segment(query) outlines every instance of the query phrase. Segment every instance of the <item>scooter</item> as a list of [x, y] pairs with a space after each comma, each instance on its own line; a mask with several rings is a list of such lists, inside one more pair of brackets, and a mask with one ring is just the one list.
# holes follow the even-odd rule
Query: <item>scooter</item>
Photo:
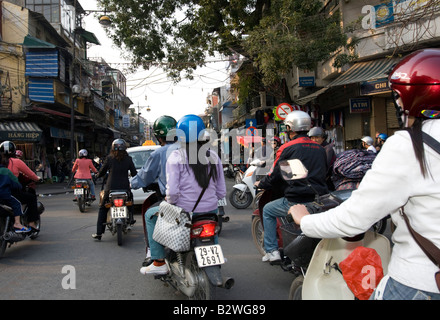
[[[175, 252], [169, 248], [165, 248], [165, 261], [170, 271], [164, 275], [156, 275], [154, 279], [158, 279], [170, 285], [190, 299], [195, 300], [210, 300], [215, 298], [216, 288], [219, 287], [229, 289], [234, 285], [234, 278], [223, 278], [221, 274], [221, 265], [225, 263], [225, 260], [221, 246], [215, 243], [215, 238], [219, 230], [218, 222], [219, 216], [215, 214], [204, 214], [192, 217], [191, 233], [190, 231], [191, 243], [190, 250], [185, 252]], [[143, 210], [148, 209], [149, 205], [154, 202], [147, 198], [144, 202]]]
[[[0, 204], [0, 258], [4, 257], [7, 246], [9, 243], [9, 247], [14, 243], [22, 241], [28, 237], [33, 240], [38, 237], [41, 226], [41, 216], [35, 223], [38, 231], [32, 230], [25, 233], [16, 233], [13, 226], [14, 224], [14, 213], [11, 207], [6, 205]], [[23, 214], [20, 220], [23, 225], [28, 225], [28, 219], [27, 212], [28, 208], [25, 204], [22, 207]], [[44, 211], [44, 205], [39, 201], [37, 201], [37, 209], [40, 216]], [[26, 185], [25, 190], [32, 193], [35, 193], [35, 189], [32, 183]]]
[[75, 199], [72, 201], [76, 201], [80, 212], [84, 213], [85, 211], [86, 206], [91, 206], [92, 202], [93, 204], [94, 199], [91, 198], [91, 193], [89, 184], [87, 180], [83, 179], [76, 179], [74, 184], [72, 187], [74, 190]]
[[128, 207], [132, 206], [132, 202], [133, 201], [129, 200], [128, 193], [125, 191], [112, 190], [109, 194], [109, 202], [105, 206], [110, 209], [107, 215], [107, 227], [113, 235], [117, 234], [117, 243], [119, 246], [122, 245], [122, 233], [126, 234], [131, 228], [131, 213]]
[[264, 167], [267, 162], [256, 159], [251, 162], [249, 167], [244, 173], [241, 183], [234, 185], [229, 197], [230, 202], [235, 208], [240, 209], [246, 209], [253, 201], [256, 195], [254, 184], [257, 180], [257, 172], [259, 167]]
[[[290, 233], [291, 237], [290, 243], [284, 246], [284, 253], [293, 263], [301, 254], [313, 251], [310, 261], [304, 260], [301, 267], [301, 274], [295, 277], [290, 288], [289, 299], [297, 300], [304, 299], [322, 300], [345, 299], [355, 300], [354, 295], [347, 285], [339, 267], [340, 262], [344, 260], [357, 248], [361, 246], [374, 249], [380, 257], [382, 262], [383, 273], [386, 274], [391, 254], [390, 242], [385, 236], [369, 231], [351, 238], [321, 239], [318, 244], [316, 239], [308, 238], [301, 231], [299, 227], [292, 220], [288, 214], [286, 226], [290, 223], [294, 231]], [[312, 203], [306, 203], [305, 205], [311, 214], [323, 212], [337, 206], [350, 197], [352, 190], [334, 191], [327, 195], [321, 196], [317, 195], [316, 200]], [[280, 165], [284, 180], [307, 179], [307, 171], [299, 159], [281, 161]], [[283, 225], [282, 230], [286, 231], [288, 229]], [[283, 240], [286, 242], [286, 235]]]

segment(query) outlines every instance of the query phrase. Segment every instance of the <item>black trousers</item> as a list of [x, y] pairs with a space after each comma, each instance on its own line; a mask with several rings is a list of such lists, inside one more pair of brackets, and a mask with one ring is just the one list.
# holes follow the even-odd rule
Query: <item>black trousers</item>
[[14, 191], [13, 190], [12, 195], [19, 200], [22, 204], [26, 204], [28, 208], [26, 213], [28, 222], [34, 222], [39, 220], [39, 215], [37, 207], [37, 199], [36, 195], [30, 192], [20, 191], [22, 190], [18, 191]]

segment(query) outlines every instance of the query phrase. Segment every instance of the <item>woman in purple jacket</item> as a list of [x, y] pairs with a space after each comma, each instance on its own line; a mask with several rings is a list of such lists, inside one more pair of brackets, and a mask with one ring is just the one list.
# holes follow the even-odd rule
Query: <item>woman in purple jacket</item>
[[[195, 115], [186, 115], [179, 120], [176, 127], [178, 138], [181, 144], [181, 149], [172, 151], [167, 160], [166, 169], [167, 180], [166, 197], [166, 201], [182, 208], [188, 212], [192, 212], [197, 200], [202, 192], [203, 188], [206, 188], [205, 192], [193, 213], [195, 215], [203, 213], [217, 213], [218, 207], [218, 200], [226, 196], [226, 188], [222, 165], [220, 158], [215, 152], [204, 147], [204, 143], [200, 141], [200, 135], [204, 133], [205, 126], [201, 118]], [[155, 224], [157, 220], [156, 215], [147, 221], [147, 226], [151, 255], [151, 259], [155, 261], [148, 266], [140, 269], [141, 274], [167, 274], [168, 268], [164, 261], [165, 254], [163, 246], [152, 239]]]

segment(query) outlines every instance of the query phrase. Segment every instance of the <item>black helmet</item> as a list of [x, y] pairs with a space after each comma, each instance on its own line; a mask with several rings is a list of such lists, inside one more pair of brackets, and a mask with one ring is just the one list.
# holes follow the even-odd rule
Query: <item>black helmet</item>
[[126, 143], [124, 139], [115, 139], [112, 143], [112, 150], [117, 151], [124, 151], [128, 148], [127, 147]]
[[16, 149], [16, 147], [14, 143], [10, 141], [4, 141], [4, 142], [0, 144], [0, 153], [6, 155], [7, 157], [11, 157], [15, 155]]

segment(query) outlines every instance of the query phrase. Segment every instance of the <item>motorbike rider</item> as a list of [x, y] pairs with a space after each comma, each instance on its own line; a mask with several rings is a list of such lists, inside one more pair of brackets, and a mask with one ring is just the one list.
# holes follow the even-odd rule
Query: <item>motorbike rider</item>
[[[15, 157], [17, 149], [14, 143], [10, 141], [5, 141], [0, 144], [0, 152], [3, 156], [3, 162], [6, 167], [20, 180], [20, 175], [22, 175], [24, 180], [40, 181], [40, 179], [22, 160]], [[28, 208], [27, 215], [29, 227], [35, 232], [39, 231], [35, 222], [39, 220], [39, 214], [38, 210], [37, 197], [35, 193], [25, 191], [22, 185], [22, 189], [14, 189], [11, 194], [23, 204], [26, 204]]]
[[422, 132], [429, 134], [436, 140], [440, 142], [440, 49], [423, 49], [414, 52], [403, 58], [393, 69], [389, 77], [390, 86], [400, 118], [399, 122], [406, 127], [387, 139], [371, 168], [366, 174], [359, 186], [358, 190], [353, 192], [351, 197], [340, 206], [318, 215], [309, 215], [304, 206], [298, 205], [292, 207], [289, 212], [306, 236], [321, 238], [330, 238], [351, 236], [365, 232], [374, 223], [392, 212], [391, 217], [396, 227], [393, 236], [394, 245], [387, 276], [383, 278], [370, 299], [440, 299], [440, 291], [434, 275], [439, 272], [439, 267], [432, 263], [411, 235], [402, 215], [398, 210], [402, 207], [413, 228], [437, 247], [440, 247], [440, 215], [434, 214], [440, 206], [440, 177], [439, 154], [423, 143]]
[[[179, 120], [176, 127], [178, 138], [181, 144], [180, 148], [171, 152], [166, 163], [167, 184], [165, 201], [178, 206], [190, 213], [193, 209], [195, 204], [201, 193], [202, 189], [206, 187], [205, 191], [193, 214], [210, 213], [216, 214], [218, 210], [218, 200], [226, 196], [226, 188], [222, 165], [220, 158], [214, 151], [208, 149], [205, 155], [200, 152], [203, 142], [198, 138], [205, 129], [205, 125], [200, 117], [191, 114], [183, 117]], [[151, 257], [154, 261], [153, 263], [140, 269], [141, 274], [164, 274], [168, 273], [168, 268], [164, 261], [165, 254], [163, 246], [156, 242], [152, 237], [157, 219], [157, 215], [150, 215], [154, 212], [147, 209], [147, 214], [146, 218], [148, 238], [151, 251]], [[196, 154], [197, 156], [193, 158], [191, 154]]]
[[316, 142], [312, 141], [307, 135], [311, 127], [311, 117], [305, 112], [297, 110], [288, 114], [285, 120], [285, 124], [290, 127], [292, 140], [282, 145], [278, 151], [273, 165], [268, 175], [254, 185], [261, 189], [271, 189], [284, 184], [279, 165], [279, 160], [300, 159], [308, 170], [308, 181], [312, 187], [310, 187], [304, 179], [288, 182], [284, 190], [284, 197], [270, 202], [265, 205], [263, 209], [264, 241], [264, 246], [266, 253], [262, 260], [273, 262], [281, 260], [280, 254], [278, 248], [276, 233], [277, 217], [285, 216], [288, 210], [293, 204], [313, 201], [317, 192], [319, 195], [329, 192], [326, 183], [327, 161], [325, 149]]
[[388, 135], [384, 133], [381, 133], [377, 135], [376, 139], [376, 143], [375, 147], [377, 152], [379, 152], [384, 144], [388, 137]]
[[87, 180], [90, 187], [91, 196], [92, 200], [96, 200], [95, 193], [95, 186], [93, 182], [90, 170], [95, 173], [99, 173], [93, 164], [92, 160], [87, 158], [88, 154], [87, 149], [81, 149], [79, 152], [79, 158], [75, 160], [75, 162], [72, 168], [72, 173], [75, 173], [74, 178], [77, 179], [82, 179]]
[[377, 151], [375, 147], [374, 148], [374, 143], [373, 139], [369, 136], [365, 136], [361, 138], [362, 148], [372, 152], [377, 153]]
[[[105, 230], [105, 224], [109, 208], [105, 208], [105, 203], [107, 203], [109, 199], [109, 194], [111, 190], [126, 190], [129, 196], [128, 198], [132, 199], [132, 194], [130, 188], [128, 176], [128, 172], [130, 172], [131, 176], [135, 176], [137, 173], [135, 166], [132, 159], [126, 151], [127, 147], [125, 140], [121, 139], [115, 139], [112, 143], [111, 150], [98, 174], [97, 179], [107, 174], [108, 170], [108, 178], [104, 190], [104, 194], [100, 202], [97, 223], [97, 230], [96, 234], [92, 234], [92, 237], [97, 240], [101, 240], [102, 235]], [[130, 219], [133, 219], [132, 206], [129, 206]], [[135, 223], [132, 220], [130, 224]]]
[[167, 157], [172, 150], [178, 148], [178, 145], [174, 143], [174, 133], [177, 122], [173, 117], [165, 115], [156, 119], [153, 125], [153, 132], [156, 138], [162, 147], [151, 153], [143, 167], [138, 171], [137, 175], [132, 177], [130, 180], [131, 188], [136, 189], [143, 187], [147, 187], [157, 180], [159, 187], [159, 201], [151, 206], [144, 215], [143, 220], [144, 233], [146, 246], [146, 257], [141, 266], [146, 266], [151, 263], [146, 224], [147, 215], [153, 216], [158, 210], [159, 203], [165, 198], [166, 188], [166, 165]]
[[3, 165], [2, 160], [2, 156], [0, 153], [0, 203], [11, 207], [14, 213], [14, 224], [13, 226], [16, 233], [21, 233], [28, 232], [32, 229], [26, 227], [21, 224], [20, 219], [21, 215], [23, 214], [21, 204], [19, 200], [15, 198], [12, 194], [13, 190], [21, 190], [22, 186], [19, 182], [16, 176], [8, 169]]
[[327, 143], [327, 135], [323, 128], [319, 127], [312, 127], [308, 133], [308, 136], [314, 141], [318, 143], [323, 146], [326, 152], [327, 158], [327, 165], [328, 169], [327, 172], [326, 179], [329, 190], [334, 190], [335, 188], [333, 184], [331, 179], [332, 171], [332, 166], [336, 159], [336, 155], [333, 147], [334, 143]]

